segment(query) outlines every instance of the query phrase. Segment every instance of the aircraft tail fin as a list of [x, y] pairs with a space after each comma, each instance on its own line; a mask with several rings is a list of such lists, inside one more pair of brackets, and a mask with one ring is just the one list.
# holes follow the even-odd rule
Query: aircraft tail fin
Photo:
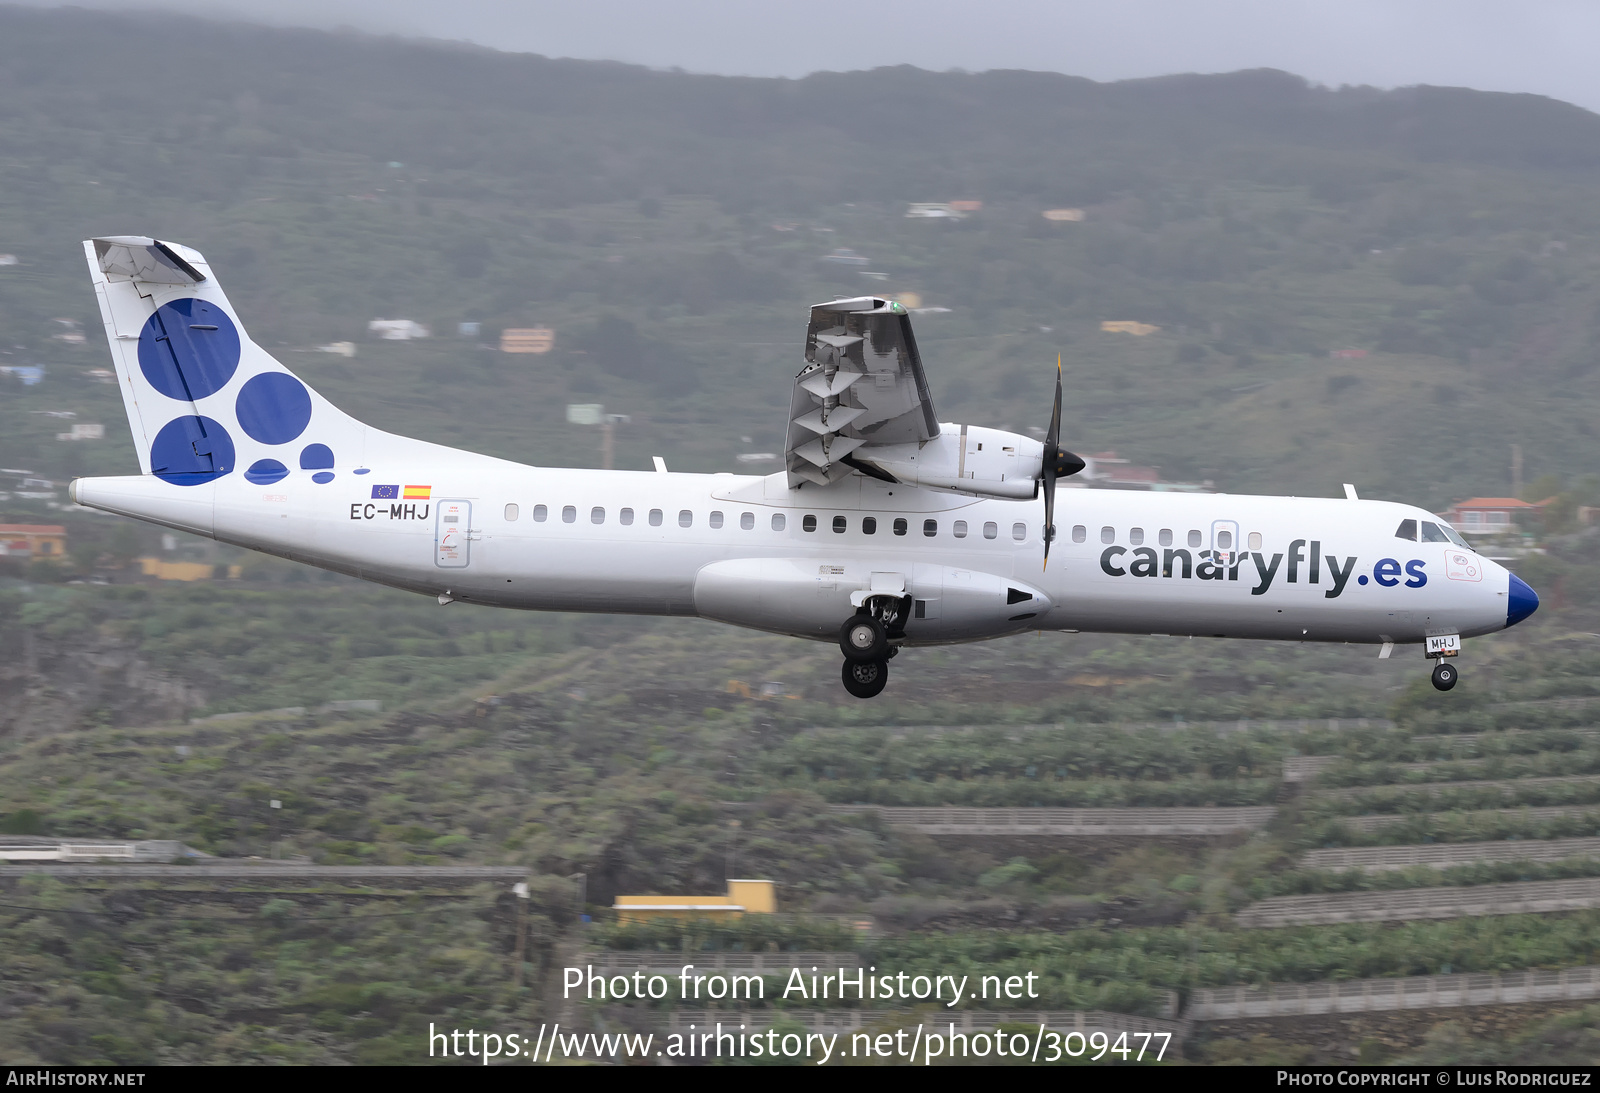
[[199, 485], [236, 472], [254, 484], [271, 485], [297, 471], [310, 472], [316, 481], [330, 481], [337, 467], [358, 467], [362, 461], [367, 429], [329, 403], [249, 338], [202, 254], [187, 247], [146, 237], [122, 236], [87, 240], [84, 245], [142, 472], [181, 486]]

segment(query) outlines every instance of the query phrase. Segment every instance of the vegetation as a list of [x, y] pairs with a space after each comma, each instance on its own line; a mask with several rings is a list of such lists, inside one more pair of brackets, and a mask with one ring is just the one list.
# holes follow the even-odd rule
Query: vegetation
[[[167, 550], [154, 529], [12, 497], [5, 518], [67, 523], [71, 555], [59, 564], [0, 561], [0, 829], [8, 834], [166, 838], [230, 859], [282, 853], [321, 864], [472, 862], [524, 866], [534, 885], [526, 966], [513, 968], [516, 904], [498, 888], [392, 892], [349, 884], [152, 886], [7, 879], [0, 895], [0, 1054], [9, 1062], [418, 1061], [426, 1022], [509, 1026], [558, 1013], [553, 974], [579, 945], [664, 951], [856, 949], [867, 962], [948, 974], [1040, 973], [1049, 1005], [1153, 1013], [1197, 986], [1594, 964], [1598, 912], [1245, 931], [1230, 913], [1262, 895], [1592, 875], [1592, 862], [1513, 863], [1371, 875], [1301, 869], [1305, 847], [1600, 834], [1596, 784], [1431, 790], [1426, 783], [1595, 773], [1600, 690], [1600, 537], [1582, 521], [1600, 475], [1600, 221], [1594, 196], [1600, 118], [1549, 100], [1441, 89], [1331, 91], [1270, 71], [1107, 85], [1042, 74], [893, 71], [734, 81], [407, 42], [203, 23], [187, 17], [12, 8], [0, 12], [0, 249], [21, 259], [0, 269], [1, 364], [43, 364], [35, 387], [0, 376], [0, 463], [56, 480], [134, 468], [120, 397], [90, 373], [106, 364], [77, 243], [90, 235], [145, 231], [204, 249], [256, 337], [335, 401], [373, 424], [546, 466], [594, 464], [599, 437], [565, 424], [563, 402], [601, 402], [634, 418], [617, 432], [618, 463], [722, 471], [737, 453], [777, 449], [805, 304], [840, 294], [913, 291], [945, 311], [915, 320], [942, 417], [1032, 427], [1056, 351], [1071, 362], [1066, 434], [1079, 450], [1110, 449], [1219, 489], [1337, 492], [1339, 483], [1437, 507], [1466, 494], [1507, 492], [1505, 446], [1522, 444], [1545, 551], [1517, 562], [1546, 605], [1525, 627], [1471, 643], [1463, 685], [1438, 695], [1416, 661], [1347, 648], [1057, 634], [904, 656], [883, 702], [843, 698], [832, 649], [687, 621], [522, 615], [430, 601], [179, 536], [171, 554], [244, 570], [239, 580], [157, 586], [134, 577], [132, 559]], [[1034, 806], [1282, 804], [1268, 832], [1230, 845], [937, 841], [826, 807], [843, 803]], [[605, 912], [619, 892], [718, 892], [730, 874], [773, 878], [785, 915], [726, 926], [618, 927]], [[1590, 1051], [1578, 1017], [1481, 1050], [1447, 1024], [1419, 1048], [1418, 1060], [1531, 1057], [1536, 1042]], [[163, 56], [181, 33], [189, 97], [128, 73], [127, 57]], [[491, 352], [500, 328], [553, 325], [557, 350], [537, 359]], [[983, 211], [957, 223], [905, 219], [907, 201], [982, 197]], [[366, 340], [367, 319], [402, 316], [432, 324], [437, 337], [409, 345]], [[1296, 754], [1341, 760], [1298, 798], [1280, 770]], [[1295, 1058], [1293, 1044], [1248, 1041], [1207, 1049], [1212, 1060]], [[66, 411], [107, 425], [105, 442], [55, 442]], [[876, 281], [822, 257], [842, 246], [867, 256]], [[1403, 822], [1358, 834], [1345, 821], [1380, 809]], [[1572, 804], [1554, 821], [1482, 810]], [[1106, 318], [1159, 324], [1147, 337], [1102, 332]], [[573, 879], [582, 874], [594, 924], [574, 924]], [[334, 339], [360, 343], [354, 359], [306, 351]], [[1060, 205], [1086, 210], [1077, 224], [1040, 217]]]

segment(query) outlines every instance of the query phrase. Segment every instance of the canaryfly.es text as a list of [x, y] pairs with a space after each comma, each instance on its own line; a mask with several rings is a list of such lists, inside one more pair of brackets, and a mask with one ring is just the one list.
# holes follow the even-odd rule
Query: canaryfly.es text
[[[1240, 582], [1241, 565], [1250, 562], [1255, 574], [1244, 576], [1252, 595], [1265, 595], [1277, 581], [1280, 586], [1301, 583], [1324, 587], [1325, 598], [1338, 598], [1346, 589], [1359, 558], [1325, 553], [1319, 540], [1294, 539], [1286, 552], [1273, 553], [1270, 558], [1259, 552], [1230, 552], [1168, 548], [1108, 546], [1100, 555], [1099, 567], [1106, 576]], [[1374, 564], [1370, 579], [1379, 586], [1421, 588], [1427, 584], [1426, 562], [1417, 558], [1403, 563], [1396, 559], [1383, 557]], [[1356, 577], [1358, 585], [1368, 585], [1369, 575], [1363, 572]]]

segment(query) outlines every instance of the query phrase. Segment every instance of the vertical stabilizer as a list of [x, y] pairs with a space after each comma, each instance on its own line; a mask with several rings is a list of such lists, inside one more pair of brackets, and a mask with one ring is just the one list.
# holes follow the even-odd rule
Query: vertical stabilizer
[[362, 461], [366, 429], [317, 394], [249, 338], [202, 255], [188, 247], [144, 237], [123, 236], [88, 240], [84, 245], [142, 472], [179, 487], [201, 486], [235, 474], [254, 484], [269, 485], [299, 470], [331, 478], [338, 466], [355, 467]]

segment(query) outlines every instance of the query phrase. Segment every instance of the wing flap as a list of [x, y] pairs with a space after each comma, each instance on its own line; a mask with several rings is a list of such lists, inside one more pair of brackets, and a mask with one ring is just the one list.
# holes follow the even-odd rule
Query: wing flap
[[[873, 446], [913, 443], [922, 444], [938, 436], [940, 431], [907, 312], [900, 304], [872, 296], [832, 301], [812, 307], [806, 342], [806, 366], [795, 378], [785, 456], [790, 487], [836, 481], [853, 471], [843, 458], [865, 447], [861, 455], [868, 458]], [[846, 447], [837, 441], [854, 441]]]

